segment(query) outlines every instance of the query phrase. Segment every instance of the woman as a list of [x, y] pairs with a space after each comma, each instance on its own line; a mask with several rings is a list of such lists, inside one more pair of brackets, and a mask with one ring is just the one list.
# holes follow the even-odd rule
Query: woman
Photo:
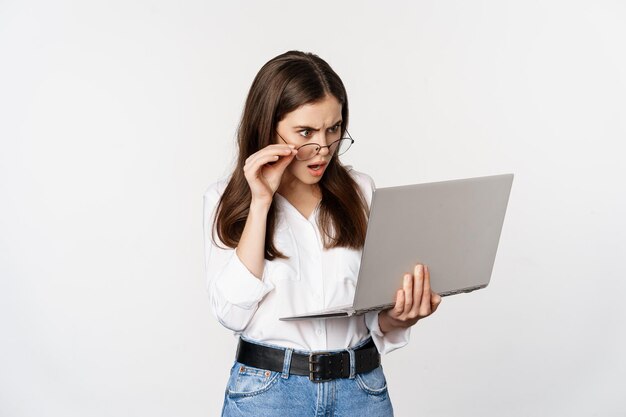
[[435, 311], [442, 298], [430, 290], [428, 268], [419, 264], [406, 276], [393, 308], [354, 317], [322, 320], [279, 321], [284, 317], [352, 302], [374, 183], [369, 176], [342, 165], [338, 157], [354, 143], [348, 133], [348, 100], [342, 81], [326, 62], [313, 54], [291, 51], [273, 58], [260, 69], [249, 91], [238, 133], [239, 154], [236, 167], [230, 178], [211, 184], [204, 196], [204, 223], [206, 254], [207, 284], [213, 311], [220, 323], [240, 336], [238, 351], [227, 385], [222, 416], [304, 416], [308, 415], [389, 416], [393, 413], [379, 356], [408, 344], [410, 326]]

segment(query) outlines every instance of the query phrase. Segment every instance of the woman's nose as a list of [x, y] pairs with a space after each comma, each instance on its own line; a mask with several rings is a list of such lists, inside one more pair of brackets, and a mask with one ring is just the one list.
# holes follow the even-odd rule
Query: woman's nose
[[323, 156], [328, 154], [329, 152], [329, 148], [325, 145], [327, 145], [327, 141], [328, 139], [325, 134], [320, 134], [318, 143], [320, 147], [320, 149], [318, 153], [319, 154]]
[[329, 152], [329, 148], [326, 146], [322, 146], [319, 151], [318, 153], [323, 156], [328, 155], [330, 151]]

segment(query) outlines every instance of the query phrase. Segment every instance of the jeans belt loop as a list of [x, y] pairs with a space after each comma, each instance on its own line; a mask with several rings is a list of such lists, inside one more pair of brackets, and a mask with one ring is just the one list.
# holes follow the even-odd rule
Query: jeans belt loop
[[355, 361], [355, 353], [353, 349], [349, 348], [347, 348], [348, 354], [349, 352], [350, 364], [350, 374], [349, 379], [354, 379], [356, 374], [355, 369], [356, 362]]
[[284, 359], [283, 364], [283, 368], [281, 377], [285, 379], [289, 378], [291, 360], [293, 349], [289, 348], [288, 347], [285, 351]]

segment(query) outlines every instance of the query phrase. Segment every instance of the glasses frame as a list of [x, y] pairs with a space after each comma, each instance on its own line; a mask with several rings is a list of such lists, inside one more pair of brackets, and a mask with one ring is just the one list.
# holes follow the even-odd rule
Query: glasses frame
[[[328, 148], [330, 152], [330, 147], [335, 144], [343, 140], [350, 140], [350, 145], [347, 150], [342, 153], [336, 155], [338, 156], [346, 153], [349, 148], [354, 144], [354, 140], [346, 129], [345, 133], [348, 137], [342, 137], [331, 143], [327, 145], [323, 146], [315, 142], [307, 143], [295, 148], [296, 151], [304, 147], [314, 145], [318, 147], [314, 155], [309, 158], [305, 159], [299, 159], [296, 153], [296, 159], [300, 161], [305, 161], [310, 160], [316, 157], [323, 148]], [[276, 131], [277, 135], [287, 144], [290, 145], [280, 134]], [[335, 155], [333, 152], [333, 158]]]

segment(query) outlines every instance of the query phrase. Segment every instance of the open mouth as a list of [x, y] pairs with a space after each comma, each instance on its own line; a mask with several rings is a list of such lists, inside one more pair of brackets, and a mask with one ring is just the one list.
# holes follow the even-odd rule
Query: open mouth
[[323, 175], [325, 167], [327, 164], [327, 162], [323, 162], [319, 163], [306, 165], [309, 171], [309, 173], [315, 177], [320, 177]]
[[322, 163], [308, 165], [308, 167], [314, 170], [317, 170], [325, 166], [327, 163], [324, 162]]

